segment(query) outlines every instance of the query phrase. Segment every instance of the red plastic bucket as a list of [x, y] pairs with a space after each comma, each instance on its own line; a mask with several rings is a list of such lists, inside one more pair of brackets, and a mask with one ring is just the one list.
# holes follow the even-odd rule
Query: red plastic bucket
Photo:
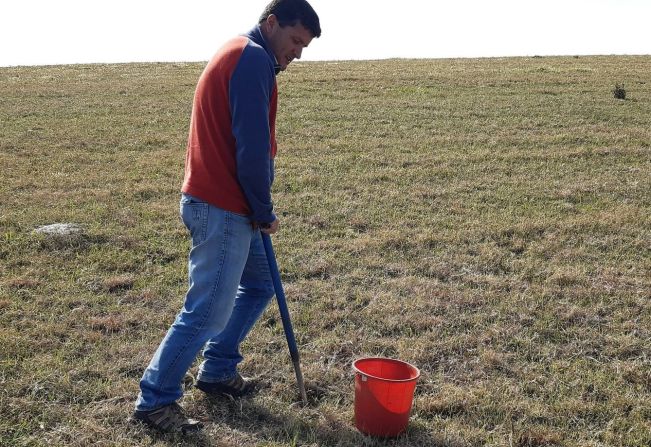
[[382, 437], [395, 437], [404, 431], [407, 427], [413, 400], [413, 396], [417, 380], [421, 372], [415, 367], [403, 361], [385, 358], [364, 358], [353, 362], [353, 368], [355, 372], [355, 423], [358, 430], [365, 434]]

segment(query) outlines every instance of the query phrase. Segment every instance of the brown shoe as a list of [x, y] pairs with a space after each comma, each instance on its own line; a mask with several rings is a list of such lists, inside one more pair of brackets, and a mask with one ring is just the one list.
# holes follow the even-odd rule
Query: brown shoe
[[166, 432], [179, 432], [184, 434], [198, 431], [203, 427], [202, 423], [196, 420], [187, 418], [184, 413], [182, 408], [177, 402], [171, 404], [151, 411], [134, 411], [133, 415], [133, 419], [144, 423], [158, 430]]
[[195, 387], [199, 389], [207, 394], [212, 395], [225, 394], [232, 397], [241, 397], [253, 391], [255, 387], [252, 380], [244, 378], [238, 372], [236, 376], [228, 380], [220, 382], [206, 382], [199, 380], [195, 383]]

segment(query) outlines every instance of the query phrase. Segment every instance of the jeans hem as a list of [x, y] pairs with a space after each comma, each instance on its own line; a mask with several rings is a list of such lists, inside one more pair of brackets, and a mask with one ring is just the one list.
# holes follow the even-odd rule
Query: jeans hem
[[200, 381], [207, 383], [216, 383], [225, 382], [230, 380], [237, 376], [237, 372], [234, 373], [229, 375], [222, 376], [221, 378], [215, 378], [217, 379], [210, 377], [206, 378], [206, 377], [200, 374], [198, 375], [197, 380]]

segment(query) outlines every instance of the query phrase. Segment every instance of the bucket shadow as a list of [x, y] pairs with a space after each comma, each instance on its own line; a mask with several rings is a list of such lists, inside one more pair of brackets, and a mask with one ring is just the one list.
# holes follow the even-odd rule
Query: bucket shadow
[[[279, 442], [291, 445], [317, 445], [321, 446], [334, 445], [342, 445], [341, 440], [359, 440], [363, 438], [355, 429], [337, 421], [321, 422], [311, 415], [307, 415], [298, 408], [295, 411], [291, 408], [281, 413], [272, 412], [264, 406], [252, 400], [246, 399], [232, 400], [225, 398], [210, 397], [206, 400], [208, 417], [213, 423], [224, 424], [237, 431], [251, 434], [266, 442]], [[358, 441], [350, 445], [361, 445]], [[311, 409], [316, 409], [312, 404]]]

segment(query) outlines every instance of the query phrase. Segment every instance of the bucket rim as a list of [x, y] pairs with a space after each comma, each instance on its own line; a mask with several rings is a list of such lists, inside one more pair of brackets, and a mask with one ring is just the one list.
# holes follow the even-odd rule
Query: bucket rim
[[[419, 378], [421, 374], [420, 369], [413, 365], [407, 362], [402, 360], [384, 357], [362, 357], [354, 360], [352, 364], [352, 368], [356, 373], [379, 380], [389, 382], [408, 382], [415, 381]], [[411, 368], [415, 371], [415, 377], [406, 379], [390, 379], [376, 376], [365, 372], [360, 370], [356, 365], [359, 362], [365, 360], [379, 360], [386, 361], [403, 364]]]

